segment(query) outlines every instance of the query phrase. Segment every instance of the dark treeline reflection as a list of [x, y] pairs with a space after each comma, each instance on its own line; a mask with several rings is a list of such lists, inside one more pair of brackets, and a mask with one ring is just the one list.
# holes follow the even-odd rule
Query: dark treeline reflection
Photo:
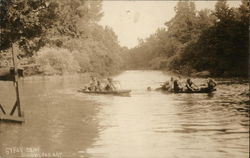
[[182, 1], [177, 3], [175, 9], [176, 15], [169, 21], [165, 22], [166, 28], [160, 28], [146, 40], [140, 40], [139, 45], [131, 50], [129, 56], [130, 56], [129, 65], [131, 65], [130, 69], [137, 68], [141, 68], [177, 70], [179, 72], [188, 74], [205, 70], [210, 71], [213, 76], [224, 76], [228, 77], [233, 76], [247, 76], [248, 54], [248, 36], [249, 16], [248, 1], [242, 1], [239, 7], [235, 8], [228, 5], [226, 0], [216, 2], [215, 10], [202, 9], [198, 11], [195, 7], [195, 2]]

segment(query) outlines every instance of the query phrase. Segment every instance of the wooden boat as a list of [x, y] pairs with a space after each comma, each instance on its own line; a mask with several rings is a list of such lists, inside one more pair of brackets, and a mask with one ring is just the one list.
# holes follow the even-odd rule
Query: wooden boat
[[217, 90], [215, 89], [201, 89], [199, 90], [191, 91], [185, 90], [177, 92], [175, 93], [212, 93], [212, 92]]
[[177, 92], [175, 92], [171, 90], [171, 91], [164, 89], [161, 87], [158, 88], [154, 90], [158, 91], [159, 91], [159, 90], [164, 92], [171, 93], [212, 93], [212, 92], [217, 90], [215, 89], [201, 88], [201, 89], [193, 91], [186, 90], [182, 90]]
[[118, 95], [127, 95], [132, 91], [130, 90], [121, 90], [107, 91], [88, 91], [84, 89], [79, 90], [77, 91], [83, 93], [98, 94], [103, 94]]

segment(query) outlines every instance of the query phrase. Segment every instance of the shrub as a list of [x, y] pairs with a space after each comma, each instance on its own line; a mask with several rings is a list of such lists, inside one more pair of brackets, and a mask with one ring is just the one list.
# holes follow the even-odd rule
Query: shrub
[[59, 48], [55, 48], [45, 47], [41, 49], [40, 49], [37, 54], [37, 62], [40, 66], [40, 72], [46, 75], [50, 75], [57, 74], [61, 75], [68, 74], [76, 73], [76, 72], [80, 71], [80, 67], [78, 63], [75, 59], [72, 53], [72, 52], [67, 49]]

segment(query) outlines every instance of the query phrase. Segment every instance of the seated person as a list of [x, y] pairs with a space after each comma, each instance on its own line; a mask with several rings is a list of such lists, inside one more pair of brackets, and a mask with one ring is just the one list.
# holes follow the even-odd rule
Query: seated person
[[169, 83], [169, 81], [167, 81], [162, 85], [161, 86], [162, 90], [169, 90], [171, 87]]
[[105, 88], [106, 91], [112, 91], [116, 90], [116, 88], [113, 83], [113, 79], [112, 78], [108, 78], [107, 80], [108, 82]]
[[178, 79], [174, 80], [173, 85], [173, 89], [175, 93], [179, 92], [183, 90], [180, 86], [178, 80], [176, 80]]
[[100, 91], [99, 92], [103, 90], [101, 89], [103, 89], [100, 81], [97, 81], [96, 91]]
[[83, 90], [85, 91], [89, 91], [89, 87], [88, 86], [84, 86]]
[[210, 90], [214, 89], [214, 88], [217, 84], [216, 83], [213, 79], [209, 78], [207, 82], [207, 88]]
[[88, 90], [91, 91], [96, 91], [97, 89], [97, 81], [95, 77], [91, 76], [91, 80], [89, 84]]
[[170, 81], [169, 85], [170, 83], [170, 90], [173, 90], [174, 88], [174, 79], [175, 78], [171, 77]]
[[186, 87], [188, 91], [195, 91], [199, 89], [199, 87], [192, 82], [190, 78], [188, 78], [186, 83]]
[[207, 81], [207, 86], [200, 89], [203, 91], [209, 91], [207, 92], [214, 90], [216, 85], [216, 82], [212, 79], [209, 78]]

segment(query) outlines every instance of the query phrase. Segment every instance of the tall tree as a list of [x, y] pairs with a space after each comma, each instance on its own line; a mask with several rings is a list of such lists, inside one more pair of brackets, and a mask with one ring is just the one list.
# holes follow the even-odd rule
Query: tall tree
[[57, 25], [57, 31], [58, 31], [60, 35], [64, 35], [74, 37], [79, 37], [83, 34], [88, 34], [86, 30], [88, 30], [89, 25], [91, 25], [94, 23], [99, 21], [103, 14], [101, 11], [102, 3], [100, 0], [95, 1], [79, 0], [58, 0], [59, 8], [58, 13], [60, 16], [60, 18]]
[[137, 47], [131, 50], [131, 58], [139, 66], [151, 64], [160, 69], [178, 70], [183, 73], [190, 74], [190, 72], [208, 70], [215, 76], [247, 76], [248, 62], [249, 36], [248, 38], [249, 16], [249, 1], [242, 0], [242, 4], [237, 8], [233, 8], [229, 6], [226, 0], [222, 0], [217, 2], [213, 11], [206, 9], [198, 11], [195, 10], [195, 6], [193, 2], [183, 1], [178, 2], [175, 8], [176, 15], [169, 21], [165, 23], [167, 28], [166, 31], [158, 32], [156, 36], [151, 36], [155, 38], [149, 38]]
[[1, 30], [0, 35], [1, 40], [0, 41], [0, 50], [8, 49], [11, 45], [13, 43], [17, 42], [21, 40], [28, 40], [37, 37], [41, 36], [46, 30], [52, 27], [54, 20], [57, 17], [55, 13], [56, 11], [56, 5], [53, 1], [39, 0], [0, 0], [0, 26]]

